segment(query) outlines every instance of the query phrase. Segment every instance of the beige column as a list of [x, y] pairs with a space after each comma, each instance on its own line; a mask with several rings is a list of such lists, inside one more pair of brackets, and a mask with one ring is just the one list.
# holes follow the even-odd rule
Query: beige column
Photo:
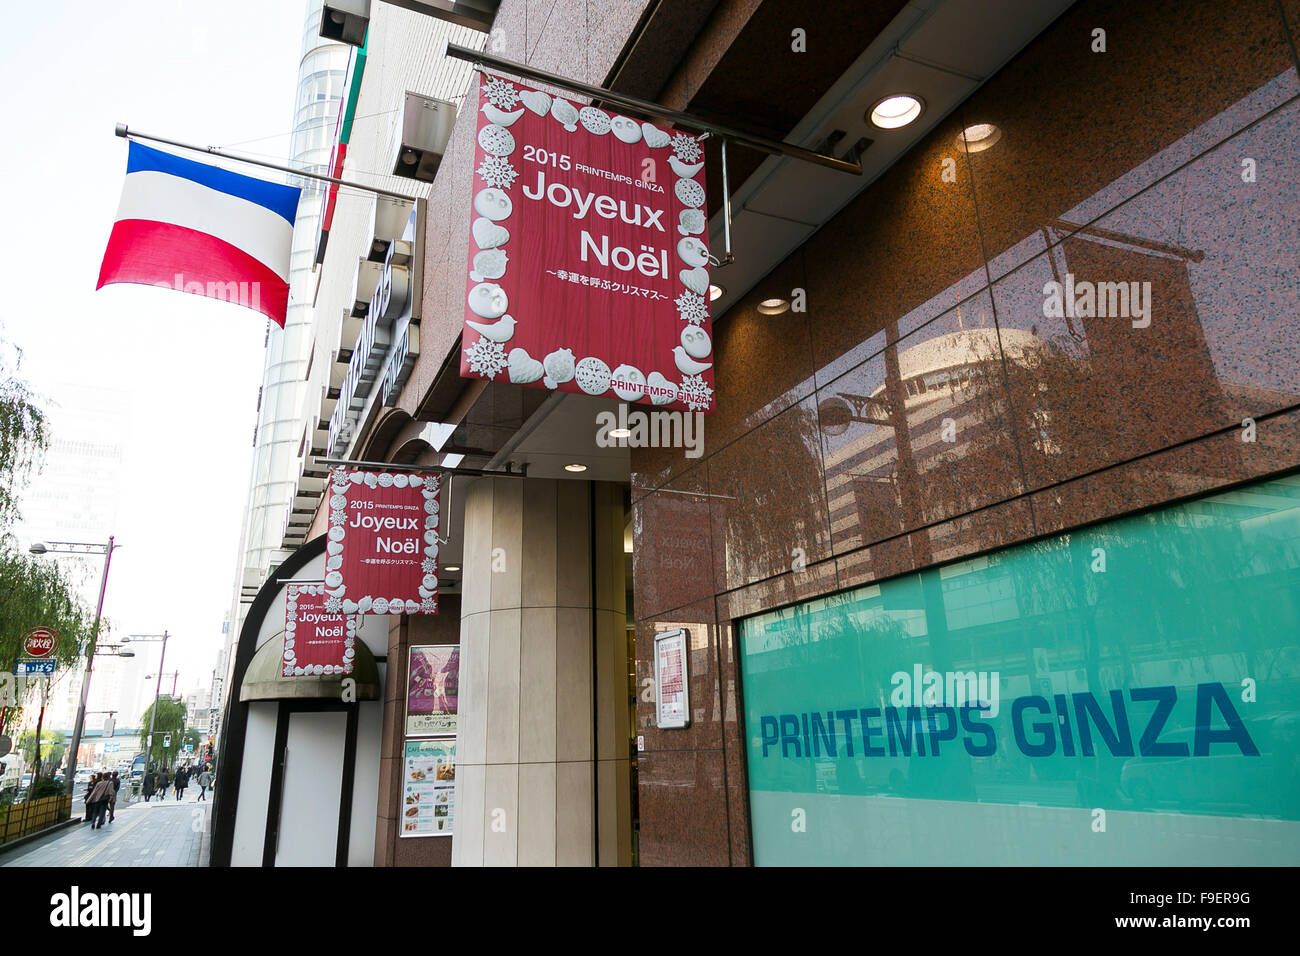
[[618, 485], [561, 480], [484, 478], [471, 483], [464, 494], [464, 538], [457, 769], [452, 865], [616, 865], [630, 861], [630, 805], [623, 532], [623, 488]]

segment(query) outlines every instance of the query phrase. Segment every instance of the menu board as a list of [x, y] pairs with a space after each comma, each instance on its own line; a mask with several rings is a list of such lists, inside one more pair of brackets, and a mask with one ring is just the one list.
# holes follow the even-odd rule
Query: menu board
[[681, 728], [689, 725], [689, 700], [686, 665], [686, 630], [678, 629], [655, 637], [655, 674], [657, 706], [657, 727], [662, 728]]
[[452, 834], [454, 821], [455, 764], [455, 739], [433, 739], [406, 742], [403, 775], [402, 803], [399, 812], [401, 820], [400, 837], [448, 836]]
[[457, 730], [457, 717], [459, 645], [426, 645], [410, 647], [408, 674], [406, 736], [453, 735]]

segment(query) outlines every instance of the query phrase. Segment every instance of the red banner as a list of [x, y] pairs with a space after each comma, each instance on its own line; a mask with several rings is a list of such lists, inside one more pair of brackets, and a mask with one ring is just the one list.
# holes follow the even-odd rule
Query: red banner
[[340, 600], [326, 593], [325, 585], [288, 584], [286, 590], [286, 616], [283, 661], [283, 676], [351, 674], [355, 655], [357, 616], [340, 613]]
[[580, 108], [562, 98], [483, 74], [481, 79], [461, 375], [525, 385], [703, 411], [713, 411], [713, 381], [706, 210], [702, 151], [694, 137], [589, 106]]
[[325, 584], [327, 595], [339, 599], [339, 609], [346, 614], [433, 614], [437, 612], [437, 560], [439, 544], [440, 479], [435, 476], [367, 472], [338, 468], [331, 471]]

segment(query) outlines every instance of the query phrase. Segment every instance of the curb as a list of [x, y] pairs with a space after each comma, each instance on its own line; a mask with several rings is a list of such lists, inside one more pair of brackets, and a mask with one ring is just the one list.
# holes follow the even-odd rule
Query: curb
[[86, 822], [81, 818], [75, 816], [69, 819], [26, 836], [0, 845], [0, 856], [28, 844], [58, 833], [65, 829], [71, 828], [79, 823]]

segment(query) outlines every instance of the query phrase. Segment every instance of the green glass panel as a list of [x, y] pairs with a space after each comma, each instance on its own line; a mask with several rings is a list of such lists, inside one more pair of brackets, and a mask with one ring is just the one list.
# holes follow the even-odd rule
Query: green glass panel
[[742, 667], [752, 824], [757, 864], [985, 864], [1300, 863], [1300, 476], [1293, 475], [757, 616], [742, 623]]

